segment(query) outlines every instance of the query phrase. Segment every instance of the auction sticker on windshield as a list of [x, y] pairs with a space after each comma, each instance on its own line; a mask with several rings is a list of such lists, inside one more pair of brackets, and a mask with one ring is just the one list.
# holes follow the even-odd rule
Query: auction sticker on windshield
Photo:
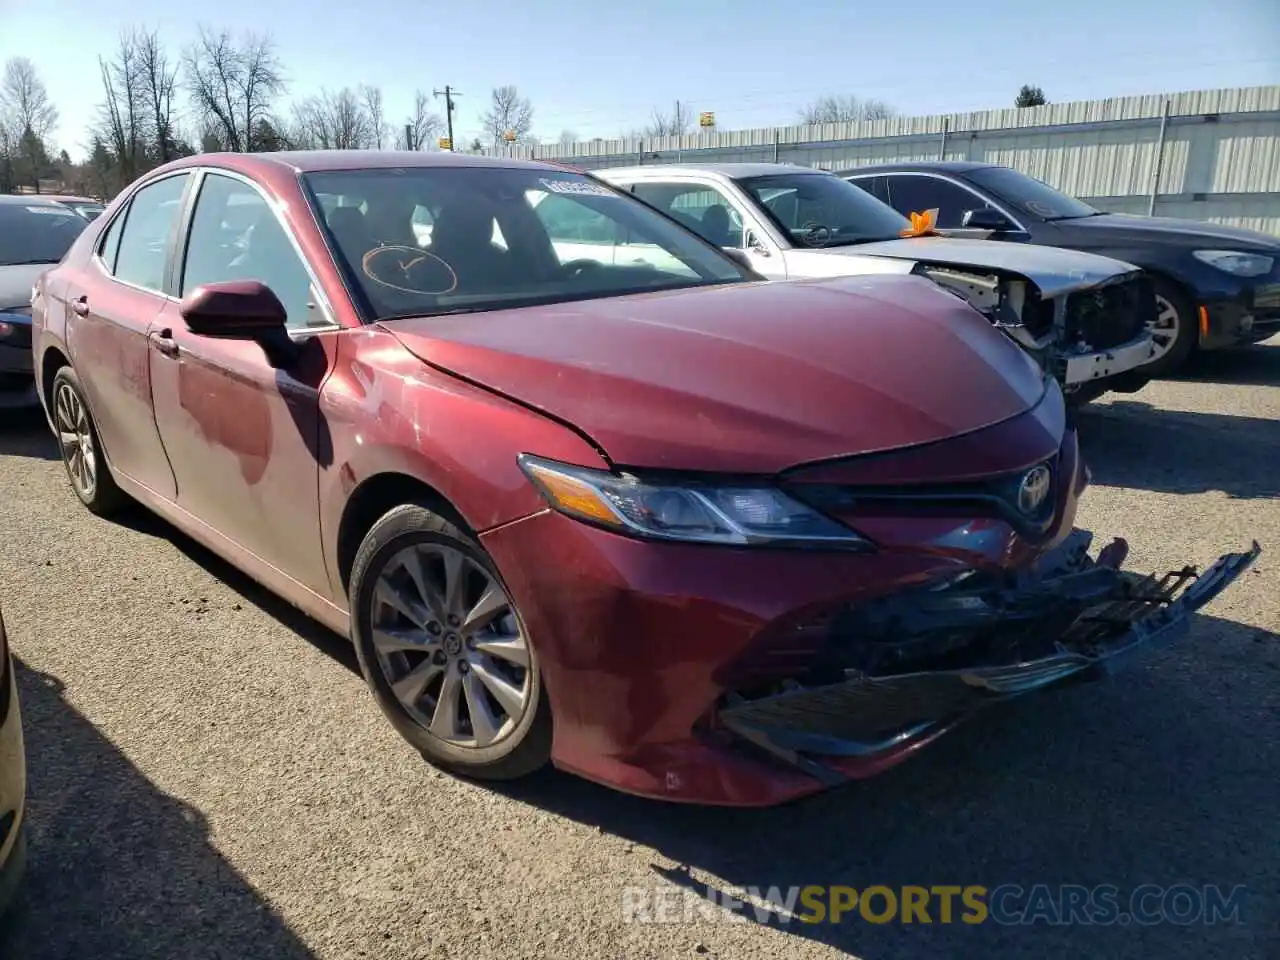
[[616, 193], [600, 185], [586, 181], [566, 180], [556, 180], [544, 178], [540, 178], [540, 183], [550, 192], [569, 195], [586, 196], [617, 197]]

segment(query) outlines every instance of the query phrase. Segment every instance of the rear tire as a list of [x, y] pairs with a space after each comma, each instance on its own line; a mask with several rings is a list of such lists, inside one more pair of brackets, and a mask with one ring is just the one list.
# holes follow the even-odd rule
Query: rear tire
[[1157, 357], [1141, 367], [1142, 372], [1152, 377], [1162, 377], [1171, 375], [1183, 367], [1197, 346], [1198, 336], [1197, 312], [1194, 303], [1178, 285], [1164, 278], [1156, 276], [1152, 278], [1156, 298], [1157, 317], [1155, 323], [1148, 327], [1156, 341], [1158, 352]]
[[64, 465], [73, 490], [84, 506], [96, 515], [105, 517], [117, 512], [128, 503], [128, 498], [117, 486], [103, 452], [98, 433], [76, 373], [71, 366], [63, 366], [55, 375], [50, 394], [50, 414]]
[[550, 759], [552, 720], [535, 653], [522, 620], [491, 559], [472, 535], [421, 504], [406, 504], [390, 510], [369, 530], [354, 559], [350, 592], [352, 634], [362, 672], [376, 702], [399, 733], [431, 763], [459, 775], [486, 780], [510, 780], [531, 774]]

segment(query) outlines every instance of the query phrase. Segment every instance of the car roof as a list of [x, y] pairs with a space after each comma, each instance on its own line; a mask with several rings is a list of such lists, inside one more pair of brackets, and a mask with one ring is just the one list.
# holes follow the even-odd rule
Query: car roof
[[0, 203], [29, 206], [33, 205], [50, 206], [60, 206], [61, 204], [56, 200], [47, 195], [40, 195], [2, 194], [0, 198]]
[[349, 150], [317, 150], [313, 151], [285, 151], [246, 154], [225, 152], [201, 153], [168, 164], [165, 169], [179, 169], [192, 166], [216, 166], [248, 174], [263, 173], [272, 168], [284, 168], [299, 173], [328, 171], [449, 167], [560, 170], [575, 169], [563, 164], [499, 157], [439, 152]]
[[866, 174], [896, 172], [937, 172], [961, 174], [975, 170], [998, 166], [991, 163], [976, 161], [901, 161], [867, 165], [838, 170], [838, 175]]
[[686, 163], [668, 163], [606, 168], [591, 171], [607, 180], [612, 175], [660, 174], [671, 171], [717, 175], [732, 179], [800, 172], [826, 175], [829, 171], [793, 164], [758, 162], [727, 162], [706, 164]]

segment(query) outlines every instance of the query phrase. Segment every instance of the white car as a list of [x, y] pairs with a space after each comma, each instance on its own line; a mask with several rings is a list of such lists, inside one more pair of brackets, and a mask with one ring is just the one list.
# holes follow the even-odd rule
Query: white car
[[[1155, 354], [1149, 326], [1155, 319], [1155, 296], [1148, 277], [1136, 266], [1105, 257], [1063, 249], [926, 236], [901, 238], [910, 223], [901, 214], [857, 187], [825, 171], [792, 165], [760, 163], [650, 165], [592, 171], [597, 178], [630, 192], [742, 259], [766, 279], [803, 279], [872, 274], [922, 274], [965, 299], [1024, 348], [1060, 381], [1068, 395], [1084, 401], [1108, 389], [1133, 393], [1149, 380], [1139, 368]], [[614, 238], [599, 238], [596, 259], [608, 260], [621, 248], [634, 257], [635, 244], [620, 247]]]

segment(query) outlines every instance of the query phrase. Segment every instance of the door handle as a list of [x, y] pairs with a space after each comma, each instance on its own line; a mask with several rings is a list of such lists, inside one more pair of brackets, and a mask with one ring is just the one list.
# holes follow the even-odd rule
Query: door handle
[[179, 346], [172, 336], [172, 331], [167, 328], [151, 335], [151, 340], [158, 352], [169, 357], [177, 357], [179, 353]]
[[87, 300], [87, 296], [83, 295], [72, 301], [71, 305], [74, 312], [79, 316], [84, 317], [89, 314], [89, 308]]

